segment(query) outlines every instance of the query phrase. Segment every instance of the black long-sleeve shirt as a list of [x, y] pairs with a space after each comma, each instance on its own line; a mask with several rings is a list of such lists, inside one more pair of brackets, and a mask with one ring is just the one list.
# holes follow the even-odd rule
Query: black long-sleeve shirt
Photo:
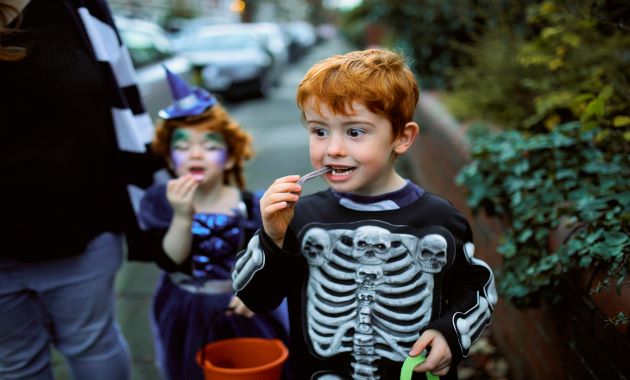
[[[285, 237], [283, 250], [276, 246], [262, 230], [250, 242], [247, 250], [240, 254], [233, 277], [238, 296], [254, 311], [268, 310], [277, 306], [285, 296], [288, 300], [292, 338], [291, 353], [299, 379], [309, 379], [316, 373], [332, 373], [349, 378], [370, 374], [385, 379], [399, 378], [402, 363], [413, 344], [425, 329], [437, 329], [445, 336], [453, 356], [452, 370], [446, 378], [456, 378], [456, 366], [489, 321], [496, 298], [492, 271], [485, 263], [474, 257], [471, 230], [464, 216], [446, 201], [428, 192], [412, 204], [395, 210], [375, 211], [361, 211], [344, 208], [329, 190], [302, 198], [297, 204], [295, 215]], [[420, 373], [413, 378], [424, 378]]]
[[[17, 46], [26, 48], [26, 58], [15, 62], [0, 61], [0, 126], [5, 144], [0, 151], [0, 171], [3, 177], [3, 204], [2, 212], [6, 227], [2, 231], [2, 250], [0, 257], [22, 261], [41, 261], [80, 254], [90, 240], [105, 231], [118, 232], [138, 231], [126, 184], [143, 182], [144, 187], [151, 183], [152, 173], [161, 164], [137, 153], [131, 162], [130, 153], [119, 150], [112, 114], [113, 105], [123, 109], [123, 104], [115, 104], [119, 89], [106, 62], [98, 62], [77, 23], [72, 4], [67, 1], [32, 0], [24, 9], [18, 32], [2, 35], [2, 46]], [[129, 85], [125, 88], [126, 93], [140, 104], [135, 86]]]

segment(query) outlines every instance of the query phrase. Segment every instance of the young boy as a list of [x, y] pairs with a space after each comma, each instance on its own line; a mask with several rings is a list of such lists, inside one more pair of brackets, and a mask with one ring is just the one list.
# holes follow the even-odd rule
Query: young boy
[[[464, 216], [445, 200], [427, 192], [397, 173], [394, 164], [397, 157], [409, 149], [420, 129], [412, 119], [419, 92], [414, 76], [400, 55], [387, 50], [372, 49], [333, 56], [313, 66], [298, 87], [297, 99], [309, 136], [310, 159], [315, 168], [332, 168], [324, 177], [331, 189], [300, 198], [301, 187], [296, 183], [300, 176], [292, 175], [276, 179], [260, 200], [263, 228], [250, 241], [246, 250], [239, 255], [233, 276], [235, 290], [248, 307], [257, 312], [275, 308], [287, 296], [291, 326], [291, 356], [300, 379], [394, 379], [400, 377], [401, 364], [407, 356], [416, 356], [428, 350], [427, 361], [415, 367], [415, 372], [429, 372], [447, 379], [457, 379], [456, 366], [488, 323], [497, 299], [492, 271], [485, 263], [475, 257], [471, 230]], [[416, 373], [413, 378], [424, 379], [424, 374]]]

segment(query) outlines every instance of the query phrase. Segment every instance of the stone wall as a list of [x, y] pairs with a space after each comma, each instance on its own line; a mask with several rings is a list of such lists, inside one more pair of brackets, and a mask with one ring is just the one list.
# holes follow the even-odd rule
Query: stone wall
[[[588, 291], [594, 284], [590, 273], [582, 273], [574, 278], [566, 279], [558, 290], [564, 295], [564, 301], [556, 305], [544, 304], [534, 309], [518, 309], [500, 300], [495, 310], [491, 327], [492, 336], [510, 363], [514, 379], [630, 379], [630, 333], [625, 325], [616, 327], [605, 319], [620, 309], [630, 315], [630, 290], [619, 296], [613, 292], [590, 296]], [[454, 184], [454, 178], [459, 170], [469, 159], [465, 125], [458, 124], [444, 108], [435, 94], [423, 93], [415, 116], [422, 130], [408, 155], [414, 179], [424, 188], [449, 200], [467, 215], [473, 229], [477, 255], [494, 268], [500, 268], [503, 259], [496, 251], [497, 241], [503, 227], [501, 221], [482, 215], [473, 215], [465, 200], [465, 190]]]

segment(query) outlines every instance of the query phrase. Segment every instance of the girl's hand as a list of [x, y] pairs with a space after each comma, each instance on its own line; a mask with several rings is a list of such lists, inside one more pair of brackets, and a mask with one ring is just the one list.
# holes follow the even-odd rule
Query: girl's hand
[[250, 318], [256, 314], [251, 310], [244, 304], [242, 300], [236, 296], [234, 296], [228, 305], [228, 308], [225, 315], [241, 315]]
[[260, 206], [264, 230], [271, 239], [280, 247], [282, 247], [287, 228], [293, 217], [294, 211], [292, 204], [298, 201], [301, 187], [295, 183], [300, 177], [299, 175], [290, 175], [278, 179], [269, 187], [260, 200]]
[[445, 376], [448, 372], [451, 366], [452, 354], [445, 338], [438, 330], [430, 329], [424, 332], [414, 344], [409, 353], [410, 356], [416, 356], [422, 353], [427, 347], [432, 347], [425, 361], [414, 368], [414, 372], [430, 372], [435, 375], [440, 376]]
[[194, 193], [198, 186], [198, 181], [194, 179], [192, 175], [186, 175], [179, 178], [168, 181], [167, 186], [167, 198], [173, 209], [175, 216], [189, 218], [194, 214], [194, 209], [192, 201]]

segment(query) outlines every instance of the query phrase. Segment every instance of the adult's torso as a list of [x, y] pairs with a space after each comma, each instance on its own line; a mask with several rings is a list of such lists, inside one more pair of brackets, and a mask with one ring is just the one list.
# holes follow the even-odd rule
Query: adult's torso
[[6, 143], [1, 152], [0, 160], [5, 186], [5, 219], [10, 226], [3, 231], [4, 242], [3, 257], [27, 261], [43, 260], [78, 254], [82, 251], [86, 243], [102, 231], [120, 231], [122, 206], [126, 200], [117, 169], [116, 142], [111, 118], [109, 86], [101, 66], [92, 57], [90, 51], [83, 41], [63, 1], [32, 0], [24, 9], [20, 31], [4, 38], [3, 45], [23, 46], [27, 49], [27, 57], [17, 62], [0, 62], [0, 81], [3, 100], [0, 104], [0, 122]]

